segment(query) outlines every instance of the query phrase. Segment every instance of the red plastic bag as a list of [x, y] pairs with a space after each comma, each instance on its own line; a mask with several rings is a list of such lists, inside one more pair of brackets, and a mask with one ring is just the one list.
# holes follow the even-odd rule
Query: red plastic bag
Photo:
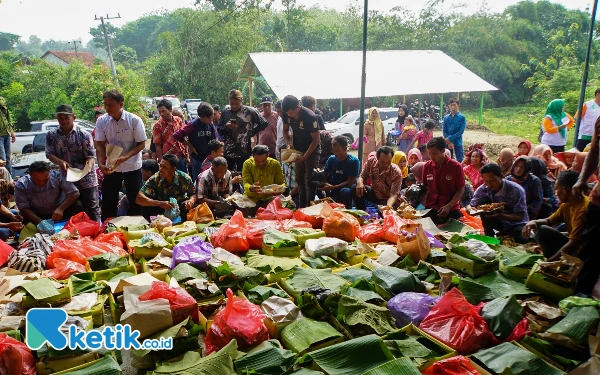
[[400, 231], [402, 226], [404, 225], [413, 223], [413, 221], [409, 219], [404, 219], [399, 216], [393, 212], [388, 210], [383, 213], [384, 220], [383, 227], [383, 239], [394, 244], [397, 244]]
[[299, 221], [302, 221], [310, 223], [313, 229], [321, 229], [323, 225], [323, 218], [319, 215], [321, 214], [313, 215], [310, 214], [305, 212], [306, 209], [310, 209], [310, 207], [306, 207], [308, 208], [301, 208], [294, 212], [293, 217], [295, 219]]
[[34, 375], [37, 373], [34, 358], [29, 348], [23, 343], [3, 333], [0, 333], [0, 375]]
[[458, 220], [462, 222], [463, 224], [467, 225], [476, 230], [480, 233], [478, 234], [484, 234], [484, 228], [480, 217], [478, 217], [472, 216], [468, 214], [465, 208], [461, 208], [460, 210], [463, 216], [463, 217], [459, 218]]
[[216, 314], [215, 319], [208, 332], [205, 339], [206, 350], [207, 354], [217, 351], [227, 345], [232, 339], [236, 339], [238, 348], [242, 350], [255, 346], [269, 339], [268, 331], [264, 323], [265, 316], [260, 307], [251, 303], [247, 300], [233, 295], [231, 288], [226, 291], [227, 297], [227, 303], [225, 308]]
[[309, 223], [309, 222], [297, 220], [293, 218], [292, 219], [286, 220], [280, 222], [281, 226], [281, 231], [286, 232], [290, 229], [295, 228], [312, 228], [312, 224]]
[[243, 252], [249, 250], [250, 246], [247, 237], [248, 232], [243, 214], [237, 209], [228, 224], [223, 224], [217, 232], [211, 236], [211, 242], [215, 248], [220, 247], [230, 252]]
[[324, 203], [324, 205], [320, 215], [324, 217], [323, 227], [322, 228], [328, 237], [334, 237], [345, 241], [352, 242], [358, 237], [360, 230], [360, 224], [354, 216], [348, 213], [332, 209], [328, 203]]
[[476, 310], [474, 306], [469, 303], [458, 289], [454, 288], [447, 293], [442, 298], [433, 308], [429, 314], [421, 323], [419, 328], [462, 354], [469, 354], [473, 353], [479, 349], [486, 347], [491, 341], [492, 335], [486, 323]]
[[52, 252], [46, 259], [46, 268], [55, 268], [54, 260], [62, 258], [68, 260], [84, 265], [85, 265], [88, 257], [108, 252], [121, 256], [127, 255], [127, 252], [123, 249], [110, 243], [99, 242], [91, 240], [89, 237], [83, 237], [76, 240], [60, 240], [56, 242]]
[[7, 262], [10, 255], [15, 249], [13, 248], [5, 242], [4, 241], [0, 241], [0, 267], [1, 267]]
[[481, 375], [471, 364], [470, 360], [463, 356], [458, 356], [435, 362], [422, 373], [424, 375]]
[[359, 239], [364, 243], [375, 243], [384, 241], [383, 236], [383, 228], [378, 222], [374, 222], [363, 226], [360, 229], [359, 235]]
[[287, 208], [282, 207], [281, 200], [279, 196], [277, 196], [268, 204], [266, 208], [259, 208], [257, 212], [257, 218], [261, 220], [280, 220], [291, 219], [293, 215], [293, 211]]
[[247, 238], [249, 244], [249, 248], [254, 249], [262, 249], [263, 237], [265, 230], [270, 229], [280, 229], [280, 222], [273, 220], [261, 220], [247, 219], [246, 224], [248, 233]]
[[102, 233], [97, 236], [94, 241], [107, 243], [126, 249], [126, 241], [125, 237], [123, 233], [119, 231], [112, 231], [114, 232], [106, 233]]
[[162, 281], [154, 281], [148, 291], [139, 296], [139, 301], [147, 301], [161, 298], [169, 301], [173, 320], [173, 324], [177, 324], [183, 322], [187, 317], [191, 317], [197, 323], [199, 320], [199, 312], [197, 302], [185, 289], [178, 287], [173, 287]]
[[71, 275], [86, 272], [86, 267], [82, 264], [61, 258], [53, 259], [53, 264], [55, 268], [48, 270], [44, 273], [46, 277], [53, 278], [57, 280], [64, 280], [70, 277]]
[[94, 237], [98, 234], [100, 227], [99, 223], [89, 219], [88, 215], [84, 211], [71, 217], [66, 224], [64, 228], [65, 229], [72, 233], [73, 233], [76, 228], [80, 236], [87, 236]]

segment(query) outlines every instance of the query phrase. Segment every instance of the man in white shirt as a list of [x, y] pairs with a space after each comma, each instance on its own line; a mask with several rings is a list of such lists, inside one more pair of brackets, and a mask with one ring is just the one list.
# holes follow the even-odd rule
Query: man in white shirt
[[285, 147], [285, 141], [283, 133], [282, 107], [282, 103], [280, 100], [275, 103], [275, 109], [278, 116], [277, 125], [277, 130], [276, 153], [276, 159], [281, 162], [281, 151], [280, 153], [281, 148]]
[[[591, 142], [594, 131], [594, 126], [600, 114], [600, 88], [595, 90], [595, 98], [583, 104], [581, 118], [579, 126], [578, 141], [577, 139], [576, 148], [582, 153], [586, 146]], [[577, 113], [575, 118], [579, 117]]]
[[[142, 153], [147, 139], [143, 122], [140, 117], [128, 112], [123, 109], [124, 99], [123, 95], [117, 90], [108, 90], [103, 95], [103, 101], [107, 113], [97, 120], [95, 135], [98, 163], [100, 168], [104, 175], [102, 186], [102, 219], [117, 217], [117, 209], [121, 187], [124, 181], [127, 195], [130, 205], [127, 215], [140, 215], [140, 207], [135, 203], [137, 195], [142, 185], [142, 175], [141, 171], [142, 161]], [[120, 156], [112, 163], [107, 163], [107, 145], [118, 146], [123, 149]]]

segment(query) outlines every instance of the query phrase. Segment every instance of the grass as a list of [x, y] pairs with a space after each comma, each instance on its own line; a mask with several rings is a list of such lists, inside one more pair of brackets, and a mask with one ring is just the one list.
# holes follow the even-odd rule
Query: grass
[[[497, 134], [513, 135], [530, 141], [534, 144], [539, 144], [538, 137], [541, 124], [545, 111], [545, 107], [530, 105], [525, 105], [514, 107], [505, 107], [484, 109], [482, 125]], [[468, 123], [479, 124], [479, 109], [472, 109], [461, 111], [466, 117]], [[575, 131], [571, 130], [568, 134], [569, 138], [567, 146], [572, 145]]]

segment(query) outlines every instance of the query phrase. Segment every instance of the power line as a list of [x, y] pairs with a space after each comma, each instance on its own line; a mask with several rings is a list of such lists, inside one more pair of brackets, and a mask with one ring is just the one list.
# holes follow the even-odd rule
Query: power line
[[107, 14], [106, 18], [102, 16], [101, 15], [99, 19], [96, 15], [94, 20], [100, 20], [102, 25], [105, 41], [107, 46], [107, 50], [112, 71], [113, 76], [117, 87], [119, 86], [118, 79], [114, 62], [112, 55], [112, 50], [110, 45], [104, 20], [117, 19], [121, 18], [120, 14], [118, 13], [117, 17], [109, 17]]
[[77, 43], [81, 44], [80, 45], [83, 43], [79, 40], [68, 41], [69, 44], [73, 44], [73, 45], [75, 52], [76, 57], [78, 57]]
[[244, 1], [235, 7], [224, 16], [210, 26], [199, 34], [199, 36], [203, 36], [202, 35], [210, 30], [228, 17], [241, 7], [242, 5], [246, 5], [247, 4], [249, 0], [246, 0]]

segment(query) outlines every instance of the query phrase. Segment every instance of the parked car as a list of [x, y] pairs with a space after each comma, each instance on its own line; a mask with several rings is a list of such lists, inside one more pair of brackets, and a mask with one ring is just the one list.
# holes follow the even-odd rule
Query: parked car
[[[347, 113], [337, 120], [336, 121], [325, 124], [326, 130], [330, 131], [334, 136], [343, 135], [347, 137], [351, 144], [357, 137], [358, 139], [360, 120], [359, 122], [360, 113], [359, 109]], [[398, 115], [398, 110], [395, 108], [378, 108], [381, 119], [384, 125], [384, 134], [387, 135], [389, 131], [394, 129], [396, 120]], [[364, 119], [366, 119], [368, 115], [368, 110], [365, 109]]]
[[33, 162], [38, 161], [44, 161], [49, 162], [52, 164], [52, 168], [59, 168], [47, 159], [45, 152], [37, 152], [35, 153], [28, 153], [24, 154], [14, 155], [11, 160], [11, 170], [10, 172], [14, 180], [16, 180], [21, 177], [27, 174], [29, 167]]
[[159, 101], [163, 99], [168, 99], [172, 104], [172, 108], [181, 108], [181, 103], [179, 99], [175, 96], [173, 95], [164, 95], [162, 96], [153, 98], [152, 107], [152, 116], [151, 116], [154, 120], [158, 120], [159, 116], [158, 110], [156, 106]]
[[[58, 120], [45, 120], [43, 121], [37, 121], [31, 122], [32, 127], [30, 132], [21, 132], [15, 133], [16, 141], [15, 143], [11, 145], [11, 153], [19, 154], [24, 153], [31, 153], [33, 140], [36, 135], [41, 133], [45, 133], [51, 130], [59, 127]], [[76, 119], [75, 124], [80, 126], [91, 133], [95, 128], [95, 124], [85, 120]]]
[[192, 121], [198, 117], [197, 112], [198, 107], [199, 107], [203, 100], [199, 99], [185, 99], [185, 100], [184, 104], [183, 102], [181, 108], [183, 109], [184, 115], [187, 121]]

